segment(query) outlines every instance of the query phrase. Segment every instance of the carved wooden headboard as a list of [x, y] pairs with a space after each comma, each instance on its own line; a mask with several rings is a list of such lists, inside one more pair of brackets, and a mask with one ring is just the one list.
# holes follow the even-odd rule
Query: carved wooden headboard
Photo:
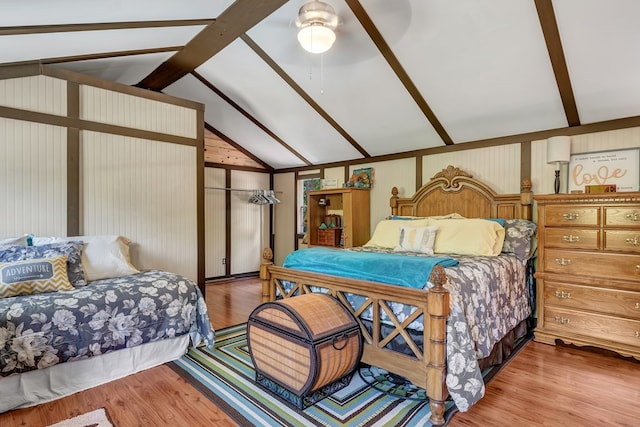
[[396, 186], [392, 190], [392, 196], [390, 200], [392, 215], [421, 216], [432, 216], [456, 213], [469, 218], [502, 218], [507, 219], [516, 218], [532, 220], [532, 201], [531, 182], [527, 179], [523, 180], [520, 194], [497, 194], [493, 190], [464, 171], [450, 165], [435, 175], [410, 198], [399, 198]]

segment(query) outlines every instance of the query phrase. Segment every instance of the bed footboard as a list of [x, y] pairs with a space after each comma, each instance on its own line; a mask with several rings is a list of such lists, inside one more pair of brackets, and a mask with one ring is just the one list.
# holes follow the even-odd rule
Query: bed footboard
[[[430, 280], [434, 285], [430, 290], [416, 289], [295, 270], [273, 265], [271, 249], [263, 250], [263, 261], [260, 268], [260, 276], [262, 283], [263, 302], [276, 300], [276, 295], [285, 298], [312, 292], [316, 287], [340, 300], [354, 315], [358, 321], [363, 335], [364, 343], [362, 361], [405, 377], [417, 386], [423, 388], [430, 400], [431, 421], [435, 426], [444, 424], [445, 401], [448, 395], [445, 382], [446, 374], [446, 320], [449, 313], [449, 292], [443, 287], [447, 280], [444, 268], [437, 266], [433, 269]], [[418, 318], [422, 318], [424, 329], [424, 349], [415, 343], [408, 330], [408, 326]], [[396, 317], [390, 307], [390, 303], [399, 303], [415, 307], [415, 311], [402, 321]], [[401, 337], [412, 351], [411, 356], [388, 349], [388, 344], [396, 337]], [[372, 327], [370, 332], [359, 318], [367, 309], [372, 311]], [[381, 332], [381, 325], [383, 312], [393, 326], [391, 332], [383, 336]], [[360, 296], [365, 301], [355, 308], [347, 299], [347, 294]], [[282, 282], [292, 282], [292, 287], [286, 290]]]

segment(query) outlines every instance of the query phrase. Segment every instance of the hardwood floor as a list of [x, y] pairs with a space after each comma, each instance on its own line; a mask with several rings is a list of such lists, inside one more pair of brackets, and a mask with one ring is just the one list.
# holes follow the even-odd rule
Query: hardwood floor
[[[488, 385], [485, 397], [467, 412], [455, 414], [448, 426], [638, 426], [640, 422], [640, 362], [623, 358], [599, 351], [591, 351], [565, 346], [552, 346], [531, 342]], [[0, 427], [20, 426], [41, 427], [105, 406], [116, 427], [143, 426], [231, 426], [236, 424], [167, 366], [160, 366], [50, 403], [0, 414]], [[232, 281], [210, 283], [207, 287], [207, 304], [214, 328], [218, 329], [245, 322], [251, 312], [261, 301], [261, 286], [259, 280], [251, 278]]]

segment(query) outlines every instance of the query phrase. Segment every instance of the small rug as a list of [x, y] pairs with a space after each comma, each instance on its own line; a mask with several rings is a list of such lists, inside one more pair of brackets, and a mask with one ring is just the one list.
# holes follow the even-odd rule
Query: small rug
[[48, 427], [113, 427], [113, 425], [110, 421], [106, 412], [105, 408], [101, 408], [66, 420], [64, 420]]
[[[216, 344], [211, 348], [200, 347], [189, 351], [187, 355], [168, 365], [224, 411], [240, 425], [295, 426], [430, 426], [429, 418], [431, 413], [423, 391], [382, 370], [365, 366], [354, 374], [349, 385], [305, 410], [300, 410], [260, 388], [255, 382], [255, 373], [248, 350], [246, 338], [246, 324], [216, 331]], [[448, 419], [458, 410], [452, 402], [447, 402], [445, 418]]]

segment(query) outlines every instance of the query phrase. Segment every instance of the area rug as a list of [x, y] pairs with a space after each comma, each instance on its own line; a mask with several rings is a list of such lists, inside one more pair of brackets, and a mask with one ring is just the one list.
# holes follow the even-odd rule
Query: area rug
[[[408, 386], [384, 371], [364, 366], [361, 372], [356, 372], [349, 385], [305, 410], [300, 410], [267, 392], [254, 383], [255, 373], [248, 350], [246, 338], [246, 324], [216, 331], [216, 344], [211, 348], [202, 347], [190, 350], [187, 355], [168, 365], [217, 405], [240, 425], [291, 426], [430, 426], [429, 418], [431, 413], [423, 391]], [[454, 402], [447, 402], [445, 418], [449, 419], [456, 410]]]
[[105, 408], [101, 408], [66, 420], [64, 420], [48, 427], [113, 427], [113, 425], [109, 419], [107, 414]]

